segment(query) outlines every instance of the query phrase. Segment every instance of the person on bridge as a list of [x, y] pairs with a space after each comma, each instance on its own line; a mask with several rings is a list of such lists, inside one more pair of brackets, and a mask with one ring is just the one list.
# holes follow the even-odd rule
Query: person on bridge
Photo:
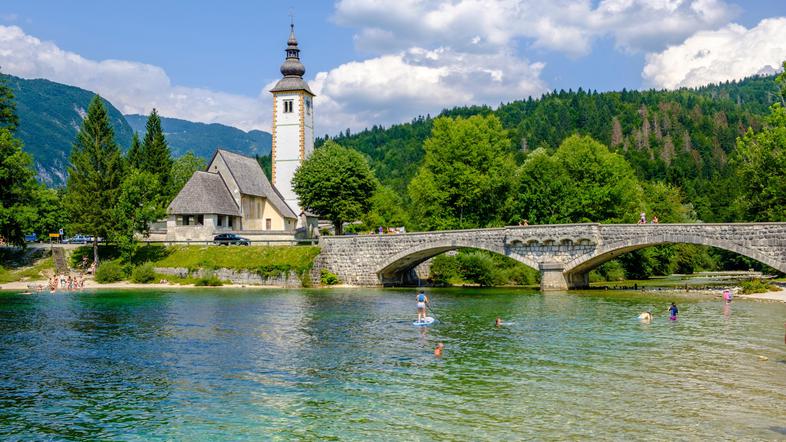
[[670, 314], [670, 320], [675, 321], [677, 320], [678, 309], [675, 303], [673, 302], [672, 301], [671, 305], [668, 310]]
[[417, 322], [425, 321], [426, 317], [427, 317], [426, 308], [429, 302], [428, 298], [425, 294], [424, 290], [421, 289], [416, 298], [417, 302]]

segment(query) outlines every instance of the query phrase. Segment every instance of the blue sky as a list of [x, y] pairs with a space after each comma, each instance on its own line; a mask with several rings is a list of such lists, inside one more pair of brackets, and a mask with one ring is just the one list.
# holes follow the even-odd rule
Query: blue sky
[[770, 70], [786, 58], [786, 1], [661, 0], [564, 0], [545, 2], [526, 0], [439, 0], [235, 1], [154, 1], [116, 2], [96, 1], [4, 0], [0, 6], [0, 64], [4, 72], [28, 78], [46, 78], [100, 92], [125, 113], [147, 113], [155, 106], [163, 115], [205, 122], [219, 122], [247, 129], [269, 129], [270, 99], [266, 89], [277, 79], [292, 10], [309, 82], [318, 95], [316, 103], [318, 134], [405, 121], [419, 114], [434, 113], [445, 107], [466, 104], [498, 104], [555, 89], [673, 88], [742, 77]]

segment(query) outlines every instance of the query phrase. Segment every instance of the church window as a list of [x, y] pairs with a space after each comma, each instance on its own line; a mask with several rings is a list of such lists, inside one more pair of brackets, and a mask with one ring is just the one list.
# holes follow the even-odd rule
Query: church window
[[204, 215], [196, 215], [196, 225], [201, 226], [204, 224]]
[[272, 219], [270, 218], [266, 218], [266, 230], [271, 230], [272, 226]]
[[284, 113], [292, 113], [293, 111], [293, 101], [292, 99], [288, 99], [283, 101], [284, 105]]
[[310, 98], [311, 97], [305, 97], [305, 106], [307, 115], [311, 115], [312, 106], [312, 102]]

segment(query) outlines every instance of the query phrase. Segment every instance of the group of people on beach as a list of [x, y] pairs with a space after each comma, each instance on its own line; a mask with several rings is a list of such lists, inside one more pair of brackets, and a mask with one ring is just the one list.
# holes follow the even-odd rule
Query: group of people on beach
[[83, 274], [80, 273], [78, 276], [73, 276], [69, 274], [53, 275], [49, 280], [49, 285], [50, 293], [54, 293], [56, 290], [60, 289], [69, 291], [80, 290], [84, 288], [85, 279]]

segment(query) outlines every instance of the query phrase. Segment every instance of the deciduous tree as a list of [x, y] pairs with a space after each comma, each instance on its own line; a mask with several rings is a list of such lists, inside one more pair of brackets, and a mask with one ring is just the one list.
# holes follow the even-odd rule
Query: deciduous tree
[[343, 223], [361, 218], [371, 207], [371, 198], [379, 184], [371, 171], [365, 158], [357, 152], [343, 147], [331, 141], [327, 141], [323, 146], [315, 150], [313, 154], [302, 163], [295, 173], [292, 181], [293, 187], [303, 208], [333, 222], [337, 234], [343, 234]]
[[435, 120], [431, 134], [424, 144], [425, 155], [424, 160], [408, 189], [413, 205], [413, 217], [418, 227], [430, 230], [482, 227], [501, 224], [502, 211], [511, 187], [511, 179], [515, 170], [510, 143], [498, 118], [492, 115], [466, 118], [439, 118]]

